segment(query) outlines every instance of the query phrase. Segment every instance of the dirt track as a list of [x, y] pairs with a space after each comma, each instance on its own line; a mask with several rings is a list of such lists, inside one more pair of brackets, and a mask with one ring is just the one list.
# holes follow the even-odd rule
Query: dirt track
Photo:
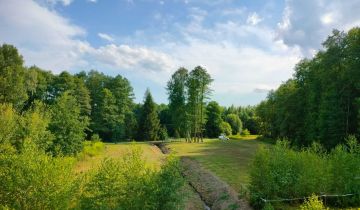
[[[183, 168], [183, 174], [186, 179], [191, 187], [198, 195], [197, 200], [201, 199], [206, 205], [204, 205], [204, 209], [208, 208], [212, 210], [223, 210], [228, 209], [230, 210], [243, 209], [245, 210], [252, 209], [246, 200], [240, 199], [238, 197], [238, 193], [233, 190], [229, 185], [222, 181], [215, 175], [209, 171], [205, 169], [196, 161], [186, 157], [181, 157], [181, 164]], [[170, 151], [165, 144], [160, 142], [158, 143], [154, 143], [164, 154], [168, 154]], [[187, 210], [192, 210], [191, 205], [187, 205]]]

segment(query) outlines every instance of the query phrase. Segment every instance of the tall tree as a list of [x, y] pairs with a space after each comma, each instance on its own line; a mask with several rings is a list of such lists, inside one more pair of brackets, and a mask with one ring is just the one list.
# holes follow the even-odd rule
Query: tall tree
[[184, 68], [179, 68], [172, 76], [170, 80], [167, 84], [167, 88], [169, 103], [169, 112], [171, 116], [172, 127], [174, 128], [174, 132], [175, 136], [184, 137], [186, 136], [188, 127], [187, 123], [186, 108], [186, 84], [188, 77], [188, 70]]
[[23, 65], [23, 59], [21, 55], [20, 55], [15, 47], [11, 45], [3, 44], [0, 48], [0, 103], [12, 103], [14, 108], [18, 110], [22, 110], [24, 103], [28, 97], [25, 85], [24, 87], [25, 77], [24, 79], [25, 71]]
[[227, 115], [225, 120], [230, 124], [232, 131], [232, 133], [233, 135], [241, 133], [242, 129], [242, 123], [238, 115], [234, 114], [229, 114]]
[[139, 135], [139, 139], [145, 141], [153, 141], [158, 139], [158, 133], [160, 126], [160, 122], [158, 116], [157, 110], [156, 109], [156, 105], [153, 100], [152, 96], [149, 89], [147, 89], [145, 93], [144, 99], [144, 103], [142, 107], [141, 112], [139, 123], [139, 129], [138, 133]]
[[191, 132], [190, 133], [193, 141], [200, 142], [198, 141], [203, 141], [203, 132], [206, 119], [205, 116], [205, 106], [206, 100], [208, 100], [211, 93], [210, 85], [213, 80], [206, 70], [200, 66], [198, 66], [190, 72], [188, 79], [186, 83], [187, 88], [188, 92], [188, 101], [187, 106], [189, 122]]
[[69, 91], [65, 91], [60, 97], [58, 97], [51, 109], [52, 113], [51, 121], [49, 125], [49, 130], [55, 135], [54, 143], [51, 148], [51, 152], [54, 154], [60, 153], [66, 155], [70, 155], [75, 154], [81, 151], [82, 147], [82, 143], [85, 138], [85, 132], [84, 132], [88, 125], [88, 121], [82, 118], [80, 114], [80, 108], [75, 98]]
[[221, 108], [217, 102], [213, 101], [210, 101], [206, 108], [207, 121], [205, 126], [206, 130], [206, 135], [211, 138], [213, 138], [219, 136], [221, 132], [221, 127], [222, 120], [221, 116], [222, 112]]

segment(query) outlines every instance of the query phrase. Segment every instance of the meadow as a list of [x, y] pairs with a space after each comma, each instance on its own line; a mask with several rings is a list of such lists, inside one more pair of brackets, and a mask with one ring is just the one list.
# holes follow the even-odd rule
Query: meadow
[[249, 166], [259, 145], [267, 144], [257, 140], [257, 135], [243, 137], [239, 136], [234, 140], [232, 139], [228, 141], [221, 141], [217, 139], [205, 139], [203, 143], [170, 142], [168, 146], [175, 155], [183, 157], [189, 157], [197, 161], [205, 168], [212, 172], [239, 192], [243, 190], [245, 185], [249, 184]]

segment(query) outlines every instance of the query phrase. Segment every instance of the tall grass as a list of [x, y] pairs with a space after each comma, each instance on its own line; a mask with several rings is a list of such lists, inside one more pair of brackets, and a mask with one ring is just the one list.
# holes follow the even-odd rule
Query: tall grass
[[258, 150], [251, 167], [250, 174], [251, 179], [249, 189], [250, 191], [251, 201], [256, 207], [260, 207], [264, 205], [261, 199], [303, 198], [314, 194], [318, 195], [329, 194], [354, 194], [353, 196], [343, 197], [338, 197], [327, 199], [328, 203], [338, 206], [360, 205], [360, 182], [359, 178], [360, 172], [360, 147], [354, 136], [349, 138], [346, 145], [340, 145], [327, 154], [318, 144], [314, 144], [312, 147], [298, 151], [292, 150], [287, 141], [278, 141], [274, 147], [268, 148], [263, 147]]

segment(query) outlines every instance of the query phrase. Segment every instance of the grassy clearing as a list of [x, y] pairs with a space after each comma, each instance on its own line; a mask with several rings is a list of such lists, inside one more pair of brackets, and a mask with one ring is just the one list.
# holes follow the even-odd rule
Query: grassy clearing
[[239, 192], [243, 189], [244, 185], [247, 185], [249, 181], [249, 176], [248, 171], [250, 162], [254, 156], [258, 146], [265, 143], [255, 139], [258, 136], [248, 136], [243, 138], [239, 138], [236, 140], [222, 141], [215, 139], [205, 139], [204, 143], [171, 142], [169, 146], [175, 153], [176, 155], [180, 156], [189, 157], [199, 162], [205, 168], [213, 172], [232, 187]]
[[155, 167], [155, 168], [159, 168], [164, 156], [158, 148], [147, 143], [143, 142], [139, 142], [133, 143], [126, 142], [120, 143], [115, 144], [111, 143], [105, 143], [105, 149], [101, 153], [95, 156], [88, 156], [80, 159], [77, 163], [75, 167], [75, 172], [83, 172], [88, 170], [94, 167], [98, 167], [103, 159], [107, 158], [121, 158], [130, 150], [131, 146], [135, 145], [141, 148], [143, 152], [142, 154], [147, 163]]

